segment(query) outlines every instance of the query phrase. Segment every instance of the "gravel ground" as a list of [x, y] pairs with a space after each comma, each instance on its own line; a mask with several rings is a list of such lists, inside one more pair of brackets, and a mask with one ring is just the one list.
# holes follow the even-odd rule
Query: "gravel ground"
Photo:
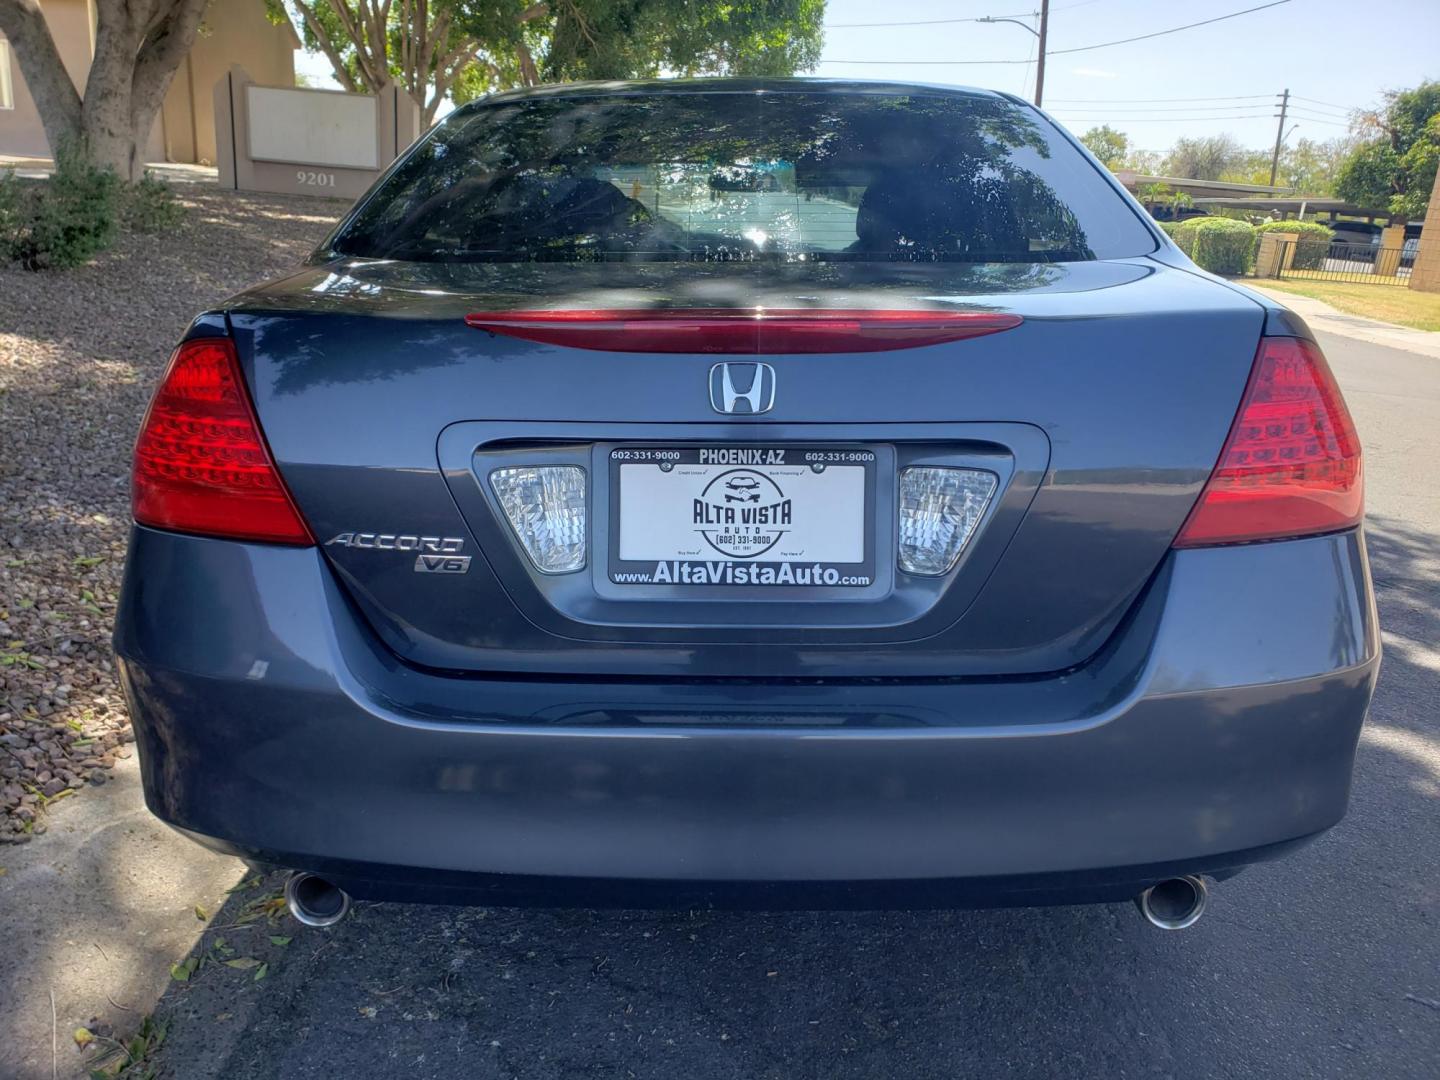
[[129, 756], [131, 734], [115, 678], [109, 639], [123, 561], [129, 516], [129, 456], [140, 418], [173, 345], [195, 314], [243, 287], [286, 270], [305, 256], [345, 207], [333, 200], [244, 195], [188, 188], [178, 192], [189, 214], [174, 232], [126, 236], [92, 264], [72, 271], [37, 273], [0, 265], [0, 842], [22, 842], [45, 829], [44, 807], [90, 783], [103, 783], [117, 758]]

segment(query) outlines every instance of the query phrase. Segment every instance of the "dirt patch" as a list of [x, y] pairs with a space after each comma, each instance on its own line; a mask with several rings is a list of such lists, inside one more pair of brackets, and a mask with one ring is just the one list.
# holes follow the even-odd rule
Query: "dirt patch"
[[35, 273], [0, 265], [0, 649], [0, 842], [22, 841], [45, 829], [44, 808], [89, 783], [103, 783], [116, 759], [129, 755], [130, 730], [114, 676], [110, 637], [129, 523], [129, 457], [142, 413], [176, 341], [195, 315], [242, 288], [292, 268], [323, 238], [345, 206], [337, 201], [234, 194], [186, 187], [178, 191], [188, 211], [179, 229], [155, 235], [129, 235], [91, 264], [71, 271]]

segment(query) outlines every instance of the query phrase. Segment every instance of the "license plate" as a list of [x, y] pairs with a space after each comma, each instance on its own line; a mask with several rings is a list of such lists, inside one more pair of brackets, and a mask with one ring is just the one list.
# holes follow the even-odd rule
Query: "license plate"
[[610, 580], [619, 585], [807, 587], [866, 587], [874, 583], [875, 563], [873, 531], [876, 454], [868, 449], [835, 447], [741, 447], [733, 446], [617, 447], [611, 451]]

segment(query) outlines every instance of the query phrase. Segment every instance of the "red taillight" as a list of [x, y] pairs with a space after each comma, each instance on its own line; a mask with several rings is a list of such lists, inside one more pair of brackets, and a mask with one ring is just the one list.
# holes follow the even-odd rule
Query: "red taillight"
[[1354, 425], [1323, 355], [1316, 344], [1294, 337], [1263, 338], [1249, 383], [1217, 466], [1174, 544], [1180, 548], [1295, 537], [1337, 531], [1358, 525], [1363, 513], [1361, 449]]
[[271, 459], [243, 383], [233, 345], [227, 339], [197, 339], [183, 343], [175, 353], [143, 423], [135, 451], [132, 491], [134, 519], [141, 525], [202, 535], [300, 545], [314, 543]]
[[472, 313], [465, 318], [469, 326], [495, 333], [539, 342], [595, 350], [668, 353], [785, 354], [885, 351], [962, 340], [1013, 328], [1023, 321], [1018, 316], [996, 313], [917, 310], [811, 309], [656, 309], [531, 310]]

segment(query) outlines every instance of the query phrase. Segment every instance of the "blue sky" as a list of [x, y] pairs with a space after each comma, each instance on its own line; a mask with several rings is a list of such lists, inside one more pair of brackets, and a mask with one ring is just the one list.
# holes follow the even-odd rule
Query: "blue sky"
[[[1140, 42], [1066, 54], [1056, 52], [1150, 33], [1256, 6], [1267, 0], [1194, 0], [1179, 5], [1148, 0], [1053, 0], [1044, 106], [1077, 133], [1104, 122], [1127, 133], [1136, 149], [1163, 151], [1179, 136], [1229, 132], [1249, 147], [1269, 147], [1275, 138], [1275, 99], [1286, 86], [1298, 97], [1292, 122], [1300, 125], [1289, 138], [1325, 139], [1344, 133], [1347, 110], [1375, 104], [1384, 89], [1409, 87], [1427, 78], [1440, 78], [1440, 0], [1294, 0], [1230, 20]], [[1000, 89], [1032, 97], [1036, 37], [1016, 25], [961, 22], [911, 26], [847, 26], [843, 24], [965, 19], [989, 15], [1029, 19], [1039, 0], [829, 0], [825, 49], [816, 75], [949, 83]], [[296, 66], [318, 85], [333, 85], [324, 57], [299, 54]], [[912, 64], [913, 60], [952, 61], [944, 64]]]
[[[1275, 102], [1282, 88], [1309, 100], [1296, 102], [1296, 138], [1326, 139], [1345, 132], [1345, 110], [1375, 104], [1384, 88], [1404, 88], [1440, 75], [1440, 0], [1296, 0], [1226, 21], [1136, 43], [1059, 55], [1055, 51], [1127, 38], [1257, 6], [1267, 0], [1196, 0], [1182, 5], [1141, 0], [1052, 0], [1044, 107], [1077, 133], [1104, 122], [1127, 133], [1136, 148], [1163, 151], [1179, 136], [1228, 132], [1253, 148], [1272, 145], [1276, 132]], [[826, 45], [818, 75], [945, 82], [998, 89], [1033, 96], [1035, 64], [908, 64], [907, 60], [992, 61], [1034, 58], [1035, 37], [1014, 24], [959, 23], [904, 27], [845, 27], [839, 24], [1009, 16], [1036, 23], [1024, 13], [1038, 10], [1038, 0], [906, 0], [828, 0]], [[880, 61], [861, 65], [841, 60]]]

